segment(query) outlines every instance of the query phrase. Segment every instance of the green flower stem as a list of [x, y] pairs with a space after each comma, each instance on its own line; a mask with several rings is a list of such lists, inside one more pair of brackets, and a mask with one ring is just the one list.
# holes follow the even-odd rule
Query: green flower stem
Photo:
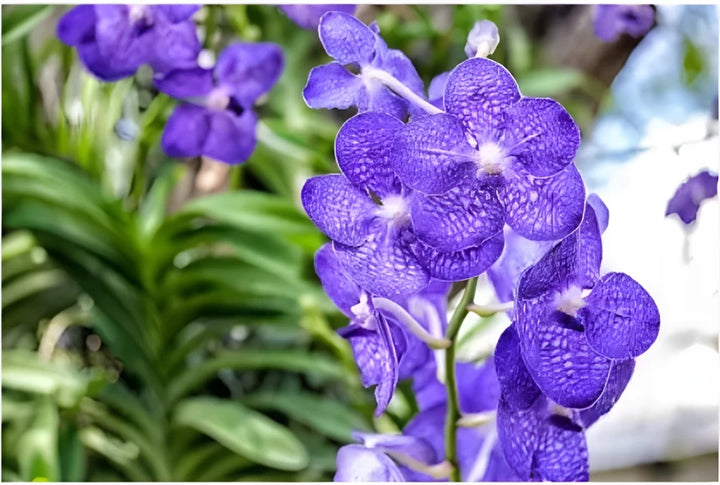
[[447, 396], [447, 410], [445, 426], [445, 453], [446, 459], [453, 467], [450, 477], [450, 481], [461, 481], [460, 469], [457, 459], [457, 422], [460, 417], [459, 400], [456, 381], [455, 368], [455, 353], [456, 339], [463, 322], [468, 313], [468, 305], [472, 304], [477, 284], [477, 278], [472, 278], [467, 282], [465, 291], [449, 323], [445, 337], [450, 341], [450, 345], [445, 351], [445, 381]]

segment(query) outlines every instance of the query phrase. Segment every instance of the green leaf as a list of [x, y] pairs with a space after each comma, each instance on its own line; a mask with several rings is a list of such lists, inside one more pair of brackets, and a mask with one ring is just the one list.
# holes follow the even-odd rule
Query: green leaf
[[77, 482], [81, 482], [85, 480], [87, 461], [85, 449], [80, 441], [78, 425], [73, 421], [68, 420], [62, 423], [58, 443], [58, 451], [61, 469], [62, 481]]
[[552, 97], [556, 97], [565, 94], [573, 89], [582, 87], [585, 82], [585, 75], [580, 71], [572, 69], [535, 69], [518, 78], [518, 84], [523, 94], [527, 96]]
[[351, 435], [354, 430], [371, 431], [368, 425], [361, 416], [352, 411], [349, 404], [305, 392], [296, 392], [277, 391], [270, 393], [258, 393], [249, 395], [242, 401], [248, 405], [254, 407], [282, 412], [288, 416], [314, 429], [327, 436], [342, 442], [350, 442], [352, 439]]
[[691, 85], [704, 70], [704, 64], [703, 53], [687, 38], [685, 38], [683, 44], [684, 53], [683, 58], [683, 77], [686, 84]]
[[182, 426], [188, 426], [211, 437], [234, 452], [251, 460], [279, 470], [301, 470], [308, 465], [310, 458], [302, 443], [287, 429], [264, 415], [245, 407], [239, 403], [212, 398], [194, 398], [179, 402], [174, 417], [174, 424]]
[[26, 35], [51, 13], [54, 7], [50, 5], [16, 5], [11, 7], [3, 6], [2, 25], [2, 46], [15, 41]]
[[[58, 445], [58, 423], [59, 419], [57, 409], [51, 401], [46, 399], [39, 402], [36, 408], [35, 419], [29, 430], [24, 433], [17, 445], [17, 452], [20, 468], [20, 475], [27, 481], [57, 481], [61, 478], [59, 458], [57, 453]], [[5, 377], [5, 369], [3, 369], [3, 380]]]

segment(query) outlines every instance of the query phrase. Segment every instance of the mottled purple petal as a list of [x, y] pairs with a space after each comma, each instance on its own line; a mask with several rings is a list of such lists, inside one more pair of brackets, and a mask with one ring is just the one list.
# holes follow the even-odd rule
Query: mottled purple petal
[[368, 64], [372, 59], [375, 49], [375, 34], [364, 24], [353, 16], [340, 12], [328, 12], [320, 18], [319, 31], [320, 40], [328, 55], [344, 65], [354, 63], [361, 65]]
[[294, 22], [303, 29], [310, 30], [317, 30], [320, 19], [326, 12], [333, 11], [338, 11], [352, 15], [356, 9], [356, 5], [340, 4], [315, 4], [311, 5], [280, 5], [279, 8]]
[[256, 117], [252, 110], [247, 109], [239, 116], [229, 110], [211, 112], [210, 119], [210, 126], [203, 150], [203, 155], [230, 164], [236, 164], [247, 160], [254, 150], [256, 143], [255, 131]]
[[175, 70], [161, 76], [156, 76], [154, 81], [157, 88], [164, 93], [175, 98], [180, 99], [207, 95], [213, 88], [213, 81], [212, 70], [199, 68], [183, 70]]
[[500, 442], [498, 441], [492, 449], [486, 471], [482, 479], [483, 482], [520, 482], [521, 480], [517, 474], [510, 466], [505, 458]]
[[469, 144], [459, 120], [455, 117], [445, 114], [439, 114], [413, 119], [396, 137], [396, 155], [393, 161], [393, 167], [403, 183], [421, 192], [428, 194], [442, 194], [453, 188], [458, 186], [475, 175], [477, 167], [474, 161], [477, 153]]
[[168, 120], [163, 133], [161, 142], [164, 152], [172, 157], [189, 157], [200, 156], [203, 152], [203, 148], [210, 129], [210, 117], [207, 109], [191, 104], [179, 104]]
[[612, 365], [606, 388], [598, 401], [590, 407], [579, 412], [579, 420], [582, 425], [587, 428], [597, 421], [600, 417], [608, 412], [615, 404], [625, 389], [633, 373], [635, 363], [633, 359], [629, 359], [624, 361], [614, 361]]
[[595, 352], [588, 344], [581, 327], [574, 318], [555, 310], [551, 301], [539, 300], [518, 300], [517, 305], [517, 318], [516, 327], [525, 363], [535, 382], [545, 395], [560, 405], [571, 408], [583, 408], [591, 406], [599, 397], [605, 388], [611, 364], [611, 360]]
[[481, 245], [472, 247], [456, 252], [440, 252], [418, 241], [414, 248], [418, 258], [429, 273], [431, 277], [447, 281], [460, 281], [477, 276], [484, 272], [495, 262], [502, 252], [504, 241], [502, 232], [484, 241]]
[[636, 357], [646, 351], [656, 339], [659, 331], [660, 317], [658, 309], [653, 299], [641, 285], [624, 273], [608, 273], [602, 277], [585, 300], [586, 306], [579, 311], [590, 346], [596, 351], [609, 358], [622, 360]]
[[522, 98], [505, 111], [503, 124], [500, 129], [505, 132], [504, 146], [508, 147], [509, 154], [515, 157], [515, 164], [521, 165], [525, 171], [535, 176], [544, 177], [556, 174], [572, 163], [580, 143], [580, 131], [570, 115], [558, 102], [547, 98]]
[[309, 107], [315, 109], [323, 108], [328, 109], [346, 109], [357, 104], [360, 91], [365, 89], [361, 78], [351, 73], [337, 61], [328, 64], [315, 67], [311, 70], [306, 86], [303, 91], [303, 98]]
[[334, 481], [339, 482], [400, 482], [405, 481], [396, 464], [386, 455], [382, 451], [370, 449], [362, 445], [347, 445], [339, 448], [336, 460], [337, 471], [334, 477]]
[[350, 182], [360, 189], [369, 189], [382, 198], [387, 195], [396, 193], [398, 188], [396, 177], [391, 165], [391, 159], [394, 149], [393, 140], [396, 132], [404, 127], [401, 121], [391, 116], [379, 113], [368, 112], [359, 114], [351, 118], [340, 128], [335, 141], [335, 152], [338, 165]]
[[529, 408], [537, 399], [540, 394], [540, 390], [533, 380], [522, 359], [519, 341], [514, 325], [510, 325], [503, 333], [498, 340], [494, 357], [495, 367], [500, 387], [505, 404], [512, 410], [524, 410]]
[[584, 433], [581, 428], [573, 423], [566, 416], [552, 415], [546, 422], [543, 433], [539, 440], [533, 463], [533, 478], [548, 481], [570, 482], [575, 481], [588, 481], [589, 477], [588, 451]]
[[270, 90], [279, 78], [284, 66], [284, 60], [281, 48], [277, 45], [272, 43], [234, 43], [225, 48], [220, 54], [215, 69], [215, 73], [218, 84], [230, 90], [237, 101], [243, 106], [249, 106], [259, 97]]
[[570, 234], [582, 221], [585, 202], [585, 188], [581, 177], [574, 165], [570, 165], [557, 175], [546, 178], [536, 178], [524, 172], [509, 169], [505, 173], [506, 183], [500, 191], [499, 195], [505, 206], [507, 224], [522, 236], [532, 240], [558, 240]]
[[513, 410], [502, 397], [499, 401], [497, 413], [497, 423], [498, 439], [507, 463], [524, 482], [531, 477], [533, 454], [539, 443], [541, 427], [540, 422], [540, 417], [547, 407], [547, 400], [541, 395], [532, 406], [525, 410]]
[[414, 230], [419, 239], [439, 251], [446, 252], [457, 251], [480, 244], [485, 240], [501, 231], [504, 225], [504, 210], [493, 188], [464, 185], [453, 188], [444, 194], [431, 196], [415, 192], [411, 205], [411, 214]]
[[301, 197], [304, 208], [310, 218], [322, 232], [335, 241], [352, 246], [360, 246], [367, 238], [370, 225], [376, 206], [367, 194], [355, 187], [342, 174], [332, 174], [309, 178], [302, 189]]
[[67, 11], [59, 21], [57, 27], [57, 34], [60, 40], [64, 43], [71, 46], [76, 46], [84, 42], [88, 42], [94, 40], [94, 32], [96, 20], [94, 5], [79, 5]]
[[446, 111], [450, 114], [457, 116], [478, 142], [491, 141], [494, 137], [495, 130], [503, 123], [503, 112], [520, 99], [521, 95], [513, 77], [503, 66], [496, 62], [485, 58], [473, 58], [463, 62], [452, 71], [448, 80], [444, 99]]
[[698, 174], [690, 178], [681, 185], [670, 200], [667, 207], [665, 216], [676, 213], [685, 224], [689, 224], [695, 220], [701, 203], [705, 200], [716, 196], [718, 191], [718, 175], [714, 175], [707, 171], [703, 171]]
[[333, 250], [331, 243], [325, 243], [316, 253], [314, 259], [314, 265], [316, 273], [320, 279], [323, 288], [330, 298], [346, 316], [351, 316], [351, 307], [359, 302], [361, 290], [345, 273], [342, 269]]
[[335, 242], [334, 247], [340, 263], [347, 271], [358, 285], [373, 294], [391, 299], [402, 298], [421, 290], [429, 283], [429, 275], [417, 259], [411, 250], [410, 245], [412, 241], [407, 230], [395, 235], [391, 229], [386, 232], [373, 232], [369, 234], [366, 241], [358, 247], [353, 247]]
[[518, 287], [518, 298], [531, 299], [551, 292], [564, 290], [573, 284], [583, 288], [592, 288], [599, 278], [599, 273], [602, 256], [601, 238], [597, 220], [591, 206], [587, 205], [582, 223], [574, 232], [557, 244], [534, 265], [529, 268], [522, 274]]

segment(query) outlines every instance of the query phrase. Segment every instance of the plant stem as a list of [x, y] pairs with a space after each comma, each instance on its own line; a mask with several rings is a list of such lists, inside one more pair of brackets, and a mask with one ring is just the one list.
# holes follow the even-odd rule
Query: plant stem
[[446, 459], [453, 467], [450, 477], [450, 481], [461, 481], [460, 469], [457, 459], [457, 422], [460, 417], [459, 401], [455, 371], [455, 350], [456, 340], [460, 327], [468, 313], [468, 305], [472, 303], [475, 294], [477, 283], [477, 278], [473, 278], [467, 281], [465, 291], [449, 323], [446, 333], [446, 338], [450, 341], [450, 345], [445, 351], [445, 381], [447, 396], [447, 407], [445, 427], [445, 453]]
[[372, 68], [364, 68], [362, 73], [363, 77], [366, 76], [373, 78], [381, 82], [398, 95], [429, 113], [434, 114], [443, 113], [443, 110], [433, 105], [411, 90], [399, 80], [384, 70]]

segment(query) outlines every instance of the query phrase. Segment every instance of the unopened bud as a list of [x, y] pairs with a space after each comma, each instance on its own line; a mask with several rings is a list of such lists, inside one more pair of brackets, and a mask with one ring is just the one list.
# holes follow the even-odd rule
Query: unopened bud
[[475, 23], [468, 35], [467, 42], [465, 46], [465, 53], [469, 58], [478, 57], [486, 57], [493, 53], [497, 47], [500, 40], [498, 29], [494, 23], [488, 20], [482, 20]]

